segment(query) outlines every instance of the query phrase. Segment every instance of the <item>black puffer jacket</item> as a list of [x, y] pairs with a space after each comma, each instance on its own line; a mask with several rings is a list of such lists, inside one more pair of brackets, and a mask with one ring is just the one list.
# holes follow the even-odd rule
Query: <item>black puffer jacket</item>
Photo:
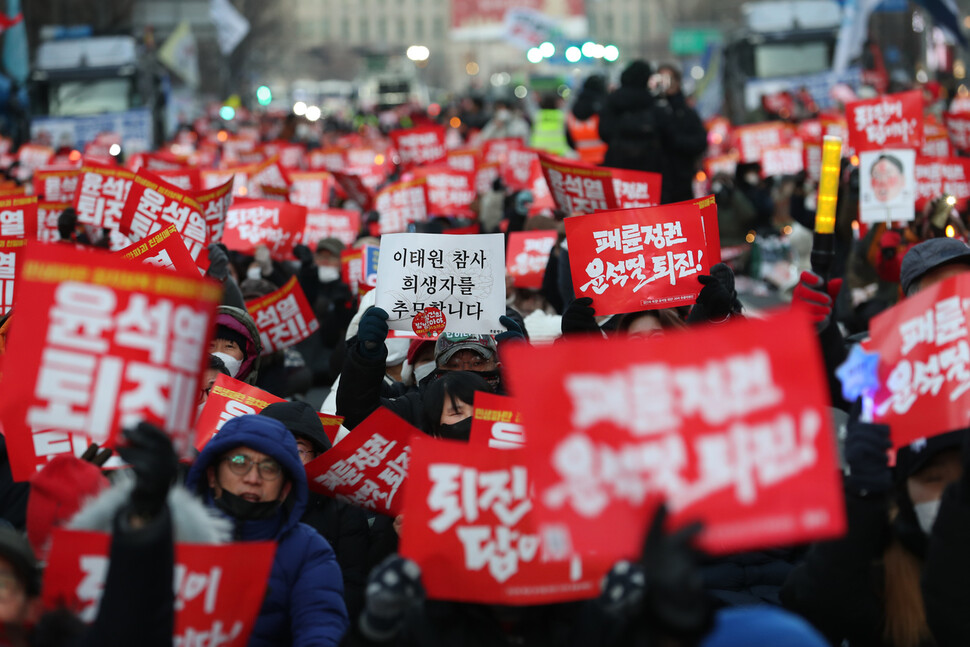
[[645, 62], [634, 62], [621, 74], [621, 86], [608, 96], [600, 116], [599, 127], [599, 136], [608, 146], [603, 165], [609, 167], [663, 173], [662, 140], [663, 116], [647, 86], [651, 70]]

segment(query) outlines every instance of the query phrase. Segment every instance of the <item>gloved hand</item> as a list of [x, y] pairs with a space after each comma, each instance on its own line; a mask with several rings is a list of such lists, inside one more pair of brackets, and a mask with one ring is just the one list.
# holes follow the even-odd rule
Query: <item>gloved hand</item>
[[834, 301], [841, 289], [842, 279], [832, 279], [826, 285], [820, 276], [809, 271], [804, 271], [801, 275], [800, 280], [793, 292], [792, 305], [806, 308], [817, 330], [821, 332], [827, 328], [831, 321], [832, 310]]
[[213, 243], [208, 246], [208, 255], [210, 263], [206, 275], [220, 282], [224, 282], [228, 276], [229, 261], [226, 249], [221, 243]]
[[374, 360], [380, 359], [383, 355], [381, 350], [387, 337], [389, 329], [387, 322], [389, 316], [387, 312], [373, 305], [361, 317], [358, 328], [358, 342], [359, 352], [366, 358]]
[[563, 334], [591, 333], [598, 334], [602, 333], [595, 319], [595, 310], [592, 306], [593, 299], [589, 297], [582, 297], [576, 299], [569, 304], [563, 313], [561, 320], [561, 330]]
[[314, 263], [314, 257], [309, 247], [303, 244], [294, 245], [293, 252], [294, 257], [300, 261], [303, 266]]
[[731, 314], [735, 314], [741, 312], [741, 305], [737, 298], [734, 274], [730, 267], [723, 263], [718, 263], [711, 268], [710, 275], [702, 275], [698, 277], [699, 282], [704, 286], [699, 293], [694, 306], [687, 317], [688, 324], [706, 321], [722, 321]]
[[178, 460], [169, 437], [161, 429], [149, 423], [143, 422], [133, 428], [125, 429], [122, 434], [123, 444], [119, 444], [117, 448], [121, 458], [131, 465], [136, 477], [135, 485], [131, 495], [130, 509], [134, 515], [146, 520], [156, 517], [164, 506], [168, 492], [177, 474]]
[[892, 487], [892, 476], [888, 461], [887, 451], [893, 446], [890, 439], [890, 429], [888, 425], [860, 422], [859, 417], [861, 410], [861, 399], [854, 404], [850, 414], [843, 451], [847, 468], [844, 481], [846, 489], [851, 493], [861, 496], [886, 494]]
[[702, 524], [696, 522], [668, 535], [663, 529], [667, 516], [666, 505], [661, 505], [652, 521], [642, 554], [642, 566], [646, 579], [644, 602], [644, 611], [660, 632], [678, 637], [698, 637], [707, 633], [713, 620], [713, 610], [705, 590], [702, 575], [697, 565], [698, 553], [692, 546], [693, 539], [702, 529]]
[[391, 554], [370, 572], [365, 595], [365, 607], [360, 619], [360, 629], [367, 638], [376, 641], [387, 641], [399, 632], [403, 624], [408, 610], [422, 603], [425, 595], [421, 579], [421, 571], [417, 564], [396, 554]]
[[506, 329], [506, 331], [497, 335], [495, 339], [497, 343], [502, 343], [514, 340], [526, 341], [526, 337], [522, 328], [515, 320], [508, 316], [504, 315], [500, 317], [499, 321]]
[[259, 266], [263, 276], [270, 276], [273, 272], [273, 268], [272, 261], [269, 249], [264, 245], [260, 245], [255, 249], [254, 260]]
[[632, 617], [641, 610], [645, 585], [645, 577], [641, 566], [624, 560], [616, 563], [604, 577], [602, 581], [599, 601], [601, 605], [609, 614], [621, 618]]
[[112, 448], [100, 448], [97, 443], [91, 443], [88, 448], [84, 451], [80, 457], [81, 460], [88, 462], [99, 468], [103, 467], [105, 463], [109, 460], [113, 452]]

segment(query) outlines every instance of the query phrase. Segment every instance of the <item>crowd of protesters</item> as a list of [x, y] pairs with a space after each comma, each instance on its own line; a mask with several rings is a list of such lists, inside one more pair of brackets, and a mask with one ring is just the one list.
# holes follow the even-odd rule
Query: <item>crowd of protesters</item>
[[[333, 388], [324, 409], [345, 419], [338, 443], [379, 407], [386, 407], [429, 436], [467, 442], [476, 393], [507, 393], [502, 370], [503, 351], [510, 345], [564, 337], [604, 338], [610, 344], [633, 343], [746, 316], [731, 267], [720, 263], [699, 279], [702, 287], [693, 306], [599, 316], [588, 297], [575, 298], [565, 247], [554, 246], [540, 290], [509, 287], [498, 336], [443, 334], [436, 340], [403, 341], [388, 336], [388, 313], [354, 294], [339, 271], [344, 243], [332, 237], [294, 248], [291, 261], [272, 260], [264, 248], [250, 256], [213, 244], [209, 275], [225, 285], [199, 404], [221, 373], [288, 400], [228, 421], [184, 471], [164, 431], [145, 424], [126, 430], [117, 451], [130, 466], [130, 477], [99, 469], [110, 454], [94, 446], [83, 457], [56, 457], [28, 483], [14, 482], [7, 466], [0, 470], [0, 645], [164, 645], [172, 642], [175, 612], [172, 588], [174, 543], [276, 541], [276, 554], [249, 645], [436, 645], [867, 646], [908, 647], [969, 645], [970, 546], [970, 445], [962, 428], [901, 449], [889, 464], [890, 428], [866, 421], [857, 403], [845, 401], [834, 373], [877, 313], [951, 276], [970, 271], [970, 246], [946, 234], [946, 224], [966, 221], [942, 196], [904, 228], [881, 226], [856, 236], [857, 170], [847, 161], [841, 176], [835, 267], [829, 277], [803, 272], [790, 305], [811, 315], [832, 385], [832, 401], [849, 419], [842, 446], [848, 532], [835, 541], [720, 557], [705, 556], [694, 545], [697, 526], [670, 532], [662, 510], [651, 521], [640, 561], [617, 563], [605, 577], [599, 597], [562, 604], [511, 607], [426, 599], [419, 565], [398, 555], [398, 536], [408, 512], [394, 519], [309, 491], [304, 465], [334, 448], [306, 394], [316, 387]], [[627, 66], [613, 89], [604, 77], [589, 77], [568, 110], [548, 96], [538, 111], [522, 111], [516, 101], [468, 99], [440, 117], [458, 116], [461, 139], [512, 138], [593, 164], [662, 173], [664, 204], [690, 199], [708, 133], [682, 92], [679, 70], [638, 61]], [[86, 625], [65, 609], [42, 608], [40, 582], [52, 531], [62, 526], [111, 532], [110, 566], [96, 621]], [[748, 230], [776, 227], [776, 193], [755, 167], [740, 166], [735, 177], [714, 178], [723, 246], [738, 244]], [[266, 355], [245, 302], [279, 289], [295, 275], [319, 322], [319, 330], [301, 344]], [[499, 180], [475, 205], [481, 232], [552, 229], [564, 240], [563, 212], [529, 215], [529, 191], [508, 191]], [[99, 245], [101, 232], [79, 227], [69, 208], [58, 222], [64, 244]], [[815, 209], [806, 207], [806, 177], [789, 178], [791, 215], [810, 229]], [[365, 213], [356, 245], [376, 244], [378, 213]], [[436, 233], [466, 226], [466, 220], [438, 218], [418, 229]], [[16, 310], [0, 324], [0, 339], [17, 320]], [[408, 114], [409, 123], [428, 116]]]

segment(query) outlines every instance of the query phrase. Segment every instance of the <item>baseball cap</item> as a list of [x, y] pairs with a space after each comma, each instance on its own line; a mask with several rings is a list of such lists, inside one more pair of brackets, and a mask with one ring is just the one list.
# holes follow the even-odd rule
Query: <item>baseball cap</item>
[[328, 237], [319, 240], [316, 247], [316, 251], [321, 251], [326, 250], [339, 257], [345, 246], [339, 239], [332, 237]]
[[912, 247], [903, 258], [901, 266], [901, 285], [904, 295], [908, 293], [912, 285], [925, 274], [941, 266], [957, 263], [964, 263], [970, 266], [970, 246], [955, 238], [934, 238], [922, 242]]
[[489, 335], [475, 335], [455, 333], [443, 333], [438, 338], [435, 348], [435, 355], [436, 365], [440, 367], [449, 361], [454, 354], [461, 350], [471, 350], [476, 352], [486, 359], [495, 359], [497, 351], [497, 345], [493, 337]]

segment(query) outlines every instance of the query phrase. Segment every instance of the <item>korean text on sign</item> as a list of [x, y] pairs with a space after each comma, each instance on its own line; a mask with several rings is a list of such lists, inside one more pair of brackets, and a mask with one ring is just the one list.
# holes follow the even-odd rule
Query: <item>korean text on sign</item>
[[923, 142], [923, 99], [919, 89], [909, 92], [887, 95], [868, 100], [846, 104], [846, 114], [848, 122], [849, 145], [858, 153], [887, 148], [911, 148], [919, 150]]
[[259, 245], [265, 245], [270, 251], [272, 257], [277, 260], [291, 260], [294, 245], [300, 243], [306, 224], [306, 207], [268, 200], [241, 201], [237, 199], [227, 212], [223, 241], [228, 248], [247, 254], [253, 254]]
[[221, 299], [221, 287], [214, 282], [141, 265], [105, 253], [76, 250], [60, 245], [36, 245], [28, 248], [19, 279], [18, 314], [32, 325], [12, 328], [4, 369], [19, 376], [0, 392], [0, 407], [15, 478], [23, 481], [54, 455], [82, 452], [90, 441], [111, 445], [121, 427], [146, 420], [168, 430], [180, 451], [186, 451], [203, 366], [207, 360], [207, 341], [210, 336], [215, 309]]
[[177, 230], [174, 223], [158, 232], [115, 253], [124, 258], [135, 260], [144, 264], [183, 273], [198, 275], [197, 265], [190, 255], [185, 245], [184, 240]]
[[557, 207], [568, 215], [579, 213], [591, 213], [598, 210], [610, 209], [616, 202], [611, 174], [609, 170], [570, 162], [550, 155], [539, 154], [541, 165], [550, 191]]
[[386, 514], [398, 515], [404, 506], [400, 490], [407, 479], [412, 435], [421, 435], [418, 430], [386, 409], [380, 408], [352, 430], [351, 434], [321, 456], [307, 465], [307, 474], [311, 490], [346, 501], [358, 506]]
[[427, 216], [426, 195], [426, 182], [424, 178], [403, 182], [399, 182], [384, 188], [377, 195], [375, 199], [375, 207], [379, 214], [380, 234], [404, 232], [409, 224], [426, 220]]
[[525, 445], [525, 434], [518, 406], [513, 398], [490, 393], [476, 393], [471, 427], [470, 444], [486, 446], [495, 449], [519, 449]]
[[73, 205], [77, 212], [78, 224], [117, 230], [120, 225], [126, 200], [135, 175], [129, 171], [89, 162], [81, 170], [80, 180], [73, 198]]
[[535, 289], [541, 288], [544, 274], [552, 250], [559, 235], [554, 231], [533, 231], [529, 232], [510, 232], [507, 254], [507, 271], [513, 278], [513, 283], [515, 287]]
[[11, 311], [15, 303], [15, 287], [17, 283], [17, 273], [23, 257], [26, 241], [19, 238], [0, 238], [0, 315], [6, 315]]
[[294, 275], [283, 287], [265, 296], [247, 303], [247, 309], [255, 321], [263, 345], [262, 354], [267, 355], [284, 348], [292, 346], [307, 338], [319, 329], [319, 323]]
[[498, 326], [498, 319], [505, 313], [505, 254], [503, 237], [499, 234], [448, 236], [441, 234], [398, 234], [382, 236], [379, 258], [376, 305], [390, 314], [389, 325], [393, 330], [410, 330], [413, 318], [428, 307], [435, 307], [442, 311], [446, 319], [446, 332], [477, 334], [494, 334], [502, 331]]
[[283, 399], [224, 374], [219, 374], [213, 384], [197, 421], [194, 445], [200, 452], [205, 445], [221, 428], [229, 419], [243, 415], [257, 414], [271, 404], [285, 401]]
[[[175, 620], [173, 645], [219, 645], [223, 647], [244, 647], [260, 609], [276, 549], [274, 542], [238, 542], [224, 545], [176, 544], [173, 583]], [[58, 529], [54, 532], [50, 558], [44, 573], [43, 591], [44, 601], [48, 608], [71, 608], [82, 622], [91, 623], [97, 618], [109, 566], [110, 534], [74, 530]]]
[[402, 168], [407, 169], [424, 164], [430, 164], [446, 160], [447, 150], [445, 144], [445, 128], [440, 126], [429, 126], [402, 130], [391, 131], [391, 137], [400, 157]]
[[676, 524], [695, 518], [706, 524], [699, 543], [711, 553], [725, 553], [836, 536], [844, 530], [843, 498], [829, 415], [827, 389], [812, 326], [802, 313], [786, 312], [767, 319], [736, 322], [666, 337], [662, 345], [650, 340], [619, 345], [587, 339], [545, 347], [511, 349], [503, 362], [513, 391], [527, 388], [530, 396], [518, 400], [529, 436], [524, 451], [532, 455], [537, 503], [545, 541], [620, 558], [638, 552], [646, 525], [658, 500], [666, 500]]
[[124, 208], [124, 215], [120, 227], [121, 231], [135, 241], [139, 241], [159, 232], [170, 225], [174, 225], [176, 229], [182, 236], [190, 255], [194, 260], [199, 258], [208, 243], [208, 229], [201, 207], [198, 202], [183, 190], [159, 178], [151, 176], [147, 171], [142, 171], [135, 177]]
[[402, 528], [401, 553], [417, 562], [422, 568], [422, 581], [430, 597], [471, 602], [518, 605], [547, 603], [593, 597], [598, 593], [598, 582], [609, 565], [600, 560], [599, 567], [568, 554], [555, 557], [541, 539], [534, 515], [531, 476], [526, 454], [520, 450], [502, 451], [428, 438], [415, 438], [411, 472], [406, 493], [407, 521]]
[[598, 314], [615, 314], [657, 307], [673, 307], [692, 303], [701, 288], [696, 276], [709, 272], [711, 260], [707, 253], [706, 222], [697, 201], [659, 207], [606, 212], [568, 218], [565, 222], [575, 295], [592, 297]]
[[894, 445], [903, 446], [918, 439], [965, 427], [967, 404], [970, 400], [970, 342], [968, 332], [968, 314], [970, 310], [970, 276], [960, 275], [922, 291], [876, 317], [871, 324], [872, 337], [871, 348], [880, 354], [879, 367], [880, 390], [875, 397], [875, 420], [890, 425]]

